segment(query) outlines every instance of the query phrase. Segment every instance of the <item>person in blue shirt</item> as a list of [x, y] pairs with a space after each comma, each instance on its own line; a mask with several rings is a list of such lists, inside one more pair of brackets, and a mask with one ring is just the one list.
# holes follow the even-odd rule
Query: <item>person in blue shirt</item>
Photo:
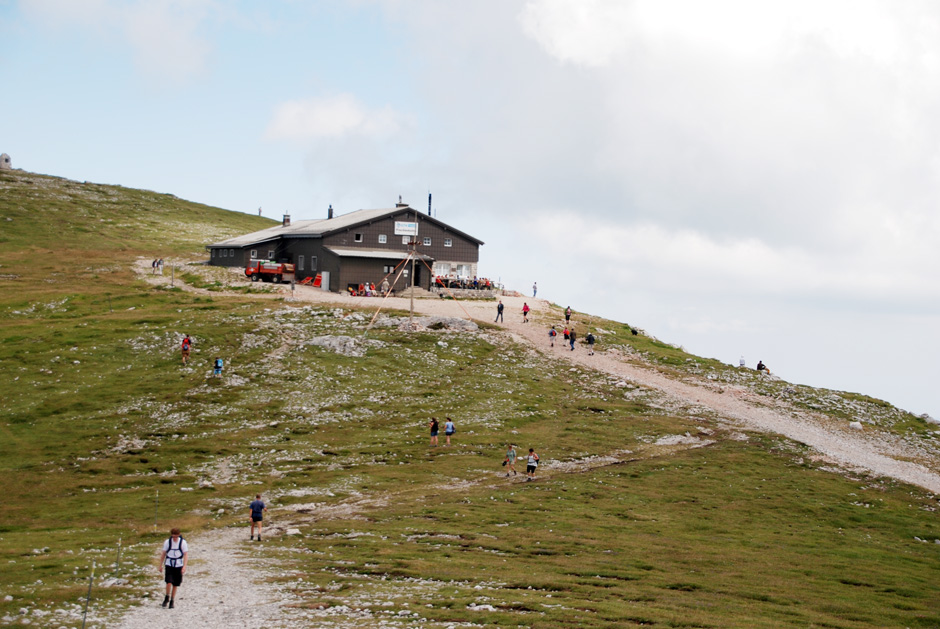
[[214, 361], [214, 376], [221, 377], [222, 372], [223, 368], [223, 361], [220, 357], [216, 357]]
[[250, 516], [251, 528], [250, 539], [254, 540], [254, 530], [257, 525], [258, 531], [258, 541], [261, 541], [261, 531], [262, 527], [263, 513], [267, 511], [265, 504], [261, 499], [261, 494], [256, 494], [256, 499], [250, 503]]
[[450, 445], [451, 436], [456, 433], [456, 428], [452, 418], [446, 417], [445, 427], [446, 445]]

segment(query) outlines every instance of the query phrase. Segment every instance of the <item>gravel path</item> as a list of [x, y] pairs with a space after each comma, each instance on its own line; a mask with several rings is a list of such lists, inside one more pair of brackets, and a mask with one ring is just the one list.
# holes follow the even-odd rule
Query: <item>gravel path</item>
[[188, 539], [189, 547], [189, 564], [173, 610], [161, 608], [164, 592], [162, 580], [154, 566], [155, 594], [143, 605], [128, 612], [118, 624], [112, 626], [122, 629], [224, 629], [243, 626], [270, 629], [292, 629], [311, 626], [303, 622], [301, 609], [289, 605], [297, 601], [291, 594], [264, 581], [264, 562], [253, 561], [247, 556], [258, 544], [247, 540], [248, 525], [236, 529], [221, 529]]

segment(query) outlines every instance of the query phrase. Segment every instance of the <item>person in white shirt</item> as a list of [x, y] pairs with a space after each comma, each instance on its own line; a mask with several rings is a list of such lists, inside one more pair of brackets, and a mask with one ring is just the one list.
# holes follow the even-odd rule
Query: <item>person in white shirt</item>
[[534, 480], [534, 476], [539, 460], [539, 455], [535, 452], [533, 448], [530, 448], [527, 458], [527, 467], [526, 471], [527, 475], [527, 482]]
[[171, 536], [164, 543], [160, 561], [160, 570], [165, 574], [166, 592], [162, 607], [174, 608], [175, 595], [185, 573], [188, 559], [188, 545], [181, 535], [180, 529], [174, 527], [170, 532]]

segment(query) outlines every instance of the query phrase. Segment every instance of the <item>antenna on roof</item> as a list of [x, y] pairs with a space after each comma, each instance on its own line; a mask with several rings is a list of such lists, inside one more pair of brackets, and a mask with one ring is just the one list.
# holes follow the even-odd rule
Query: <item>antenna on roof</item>
[[332, 219], [333, 217], [333, 209], [331, 204], [330, 203], [328, 210], [328, 219]]
[[429, 190], [428, 199], [428, 215], [431, 216], [432, 214], [431, 206], [432, 200], [432, 195], [430, 191]]

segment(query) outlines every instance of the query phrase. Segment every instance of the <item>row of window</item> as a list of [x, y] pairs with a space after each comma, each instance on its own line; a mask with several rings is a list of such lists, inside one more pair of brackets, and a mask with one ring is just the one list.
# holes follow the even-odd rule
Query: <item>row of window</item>
[[219, 253], [219, 257], [235, 257], [235, 249], [223, 249], [219, 250], [213, 249], [211, 251], [211, 257], [216, 257], [217, 250]]
[[[360, 243], [364, 242], [364, 235], [361, 233], [354, 233], [354, 242]], [[378, 244], [387, 244], [387, 235], [383, 234], [378, 234]], [[423, 237], [423, 246], [432, 246], [432, 239], [429, 237]], [[444, 247], [452, 247], [452, 238], [444, 238]], [[410, 244], [410, 236], [402, 236], [402, 243], [406, 245]]]

